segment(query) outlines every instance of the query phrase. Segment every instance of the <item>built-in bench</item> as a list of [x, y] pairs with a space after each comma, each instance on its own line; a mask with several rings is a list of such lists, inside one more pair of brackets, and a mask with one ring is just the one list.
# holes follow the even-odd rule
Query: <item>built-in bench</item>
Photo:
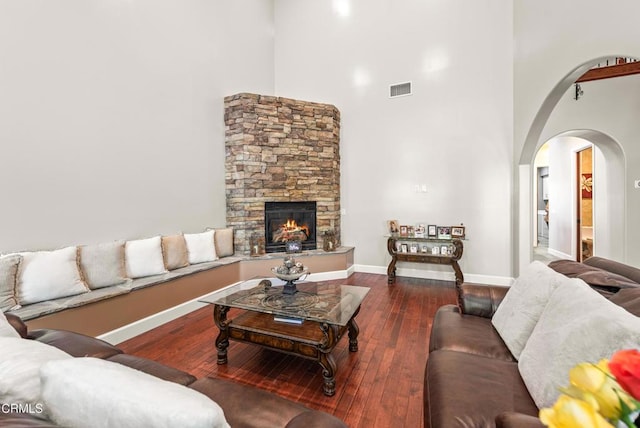
[[[22, 318], [30, 329], [47, 328], [70, 330], [93, 336], [107, 335], [110, 342], [116, 343], [134, 335], [131, 331], [139, 333], [203, 306], [196, 301], [199, 297], [240, 281], [258, 276], [270, 276], [272, 267], [279, 265], [285, 253], [272, 253], [260, 257], [240, 256], [226, 256], [214, 261], [189, 265], [163, 274], [131, 279], [122, 284], [97, 289], [78, 295], [26, 305], [10, 312]], [[353, 247], [339, 247], [335, 252], [325, 252], [317, 249], [293, 255], [305, 264], [316, 279], [347, 277], [353, 265]], [[140, 323], [140, 328], [131, 330], [130, 324]], [[119, 334], [118, 330], [126, 327], [130, 332]], [[154, 317], [153, 321], [145, 322], [150, 317]]]

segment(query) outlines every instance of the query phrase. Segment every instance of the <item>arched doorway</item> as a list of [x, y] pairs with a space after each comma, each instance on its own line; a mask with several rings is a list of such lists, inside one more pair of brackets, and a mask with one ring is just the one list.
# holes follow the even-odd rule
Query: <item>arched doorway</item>
[[[590, 130], [574, 130], [560, 133], [546, 142], [548, 159], [546, 174], [549, 185], [545, 196], [550, 204], [549, 214], [548, 235], [549, 255], [577, 260], [585, 256], [585, 250], [594, 251], [598, 255], [614, 259], [624, 258], [625, 221], [624, 198], [625, 159], [623, 151], [619, 144], [609, 136], [601, 132]], [[577, 155], [587, 150], [591, 152], [589, 175], [593, 180], [593, 188], [588, 202], [592, 210], [587, 217], [579, 209], [584, 207], [584, 194], [578, 186], [579, 168]], [[533, 170], [532, 185], [537, 191], [533, 193], [533, 209], [536, 209], [536, 193], [540, 193], [536, 181], [535, 176], [539, 169], [537, 164]], [[532, 240], [534, 243], [540, 231], [534, 231]], [[536, 229], [535, 212], [533, 212], [534, 229]]]
[[[577, 67], [564, 77], [551, 91], [543, 102], [530, 127], [519, 159], [517, 177], [518, 184], [517, 219], [517, 248], [518, 256], [516, 269], [519, 272], [533, 260], [533, 215], [534, 211], [533, 198], [533, 168], [535, 155], [544, 142], [542, 138], [543, 131], [554, 109], [562, 97], [580, 76], [607, 57], [601, 57], [585, 63]], [[624, 183], [626, 164], [623, 151], [619, 144], [610, 136], [597, 130], [587, 129], [567, 130], [561, 135], [573, 136], [590, 141], [602, 151], [605, 168], [601, 194], [606, 194], [605, 214], [599, 234], [608, 234], [609, 245], [604, 239], [602, 247], [598, 247], [598, 254], [623, 261], [625, 257], [625, 202]]]

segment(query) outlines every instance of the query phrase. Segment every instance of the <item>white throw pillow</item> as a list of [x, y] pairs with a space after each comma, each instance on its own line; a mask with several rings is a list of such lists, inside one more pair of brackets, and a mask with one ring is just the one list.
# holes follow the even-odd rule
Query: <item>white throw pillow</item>
[[552, 406], [560, 392], [557, 388], [568, 385], [569, 370], [578, 363], [587, 362], [597, 363], [601, 358], [608, 358], [619, 349], [640, 348], [640, 319], [608, 300], [579, 279], [570, 279], [568, 283], [558, 287], [552, 295], [526, 345], [520, 357], [518, 364], [519, 371], [532, 397], [539, 408]]
[[[20, 338], [20, 335], [15, 329], [8, 321], [6, 317], [2, 311], [0, 311], [0, 337], [9, 337]], [[0, 396], [1, 398], [1, 393]]]
[[23, 258], [19, 268], [16, 295], [19, 304], [24, 305], [64, 297], [80, 294], [89, 291], [80, 274], [77, 257], [77, 247], [73, 246], [51, 251], [26, 252], [21, 254]]
[[75, 358], [71, 360], [50, 362], [41, 368], [42, 397], [51, 418], [58, 425], [68, 427], [116, 428], [159, 427], [171, 428], [176, 427], [186, 428], [193, 427], [229, 427], [226, 421], [222, 410], [218, 405], [203, 394], [179, 384], [162, 380], [153, 376], [117, 363], [94, 358]]
[[167, 271], [164, 264], [160, 236], [150, 238], [137, 240], [127, 241], [125, 245], [125, 251], [126, 269], [127, 275], [131, 278], [135, 278], [161, 274], [166, 273]]
[[205, 232], [193, 234], [183, 234], [187, 244], [189, 262], [190, 264], [194, 264], [212, 261], [218, 259], [215, 247], [214, 240], [215, 230], [211, 230]]
[[70, 355], [57, 348], [34, 340], [17, 338], [0, 337], [0, 402], [5, 403], [10, 403], [26, 405], [29, 413], [38, 417], [45, 417], [45, 412], [41, 398], [41, 388], [39, 372], [41, 365], [49, 361], [68, 359], [74, 359]]
[[562, 283], [568, 281], [567, 277], [558, 273], [539, 261], [533, 261], [521, 274], [510, 288], [491, 319], [493, 325], [515, 358], [519, 359], [521, 353], [548, 301], [554, 290]]

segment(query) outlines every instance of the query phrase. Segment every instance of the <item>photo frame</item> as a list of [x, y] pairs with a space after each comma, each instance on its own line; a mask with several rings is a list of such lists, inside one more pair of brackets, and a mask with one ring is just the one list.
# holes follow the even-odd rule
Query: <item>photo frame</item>
[[435, 225], [428, 225], [427, 230], [427, 237], [432, 238], [436, 238], [437, 236], [437, 226]]
[[408, 226], [406, 225], [401, 225], [399, 226], [400, 236], [403, 237], [408, 237]]
[[465, 237], [465, 227], [463, 226], [452, 226], [451, 229], [451, 237], [453, 238], [464, 239]]
[[401, 245], [401, 252], [403, 253], [407, 253], [408, 251], [408, 245], [404, 243], [402, 244]]
[[420, 224], [415, 227], [414, 236], [414, 237], [419, 238], [423, 238], [425, 237], [426, 229], [424, 224]]
[[409, 251], [412, 253], [418, 253], [418, 244], [414, 242], [415, 243], [411, 243], [410, 246]]
[[391, 235], [397, 235], [399, 232], [399, 224], [398, 220], [388, 220], [388, 230]]
[[451, 227], [449, 226], [441, 226], [437, 227], [437, 238], [440, 239], [450, 239], [451, 237]]

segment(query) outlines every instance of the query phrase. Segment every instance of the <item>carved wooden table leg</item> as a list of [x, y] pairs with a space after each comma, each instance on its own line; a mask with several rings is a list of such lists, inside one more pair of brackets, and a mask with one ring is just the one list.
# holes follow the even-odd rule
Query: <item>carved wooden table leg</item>
[[227, 314], [230, 308], [218, 305], [214, 305], [214, 321], [220, 331], [215, 341], [217, 350], [218, 351], [217, 364], [221, 365], [227, 363], [227, 351], [229, 344], [229, 337], [228, 326], [230, 321], [227, 320]]
[[318, 348], [320, 352], [319, 351], [318, 361], [322, 368], [322, 373], [324, 382], [323, 387], [323, 391], [326, 396], [333, 396], [335, 393], [335, 380], [336, 364], [334, 358], [330, 353], [335, 346], [337, 340], [336, 327], [323, 322], [320, 327], [325, 336]]
[[358, 313], [361, 307], [358, 308], [352, 317], [347, 324], [348, 328], [349, 344], [349, 352], [358, 352], [358, 341], [357, 339], [359, 334], [359, 327], [355, 321], [355, 317]]
[[464, 277], [460, 267], [459, 266], [458, 262], [456, 260], [452, 260], [451, 264], [455, 273], [456, 285], [460, 285], [465, 282], [464, 281]]
[[388, 284], [392, 284], [395, 282], [396, 272], [396, 268], [397, 258], [394, 254], [390, 263], [387, 270], [388, 280]]

